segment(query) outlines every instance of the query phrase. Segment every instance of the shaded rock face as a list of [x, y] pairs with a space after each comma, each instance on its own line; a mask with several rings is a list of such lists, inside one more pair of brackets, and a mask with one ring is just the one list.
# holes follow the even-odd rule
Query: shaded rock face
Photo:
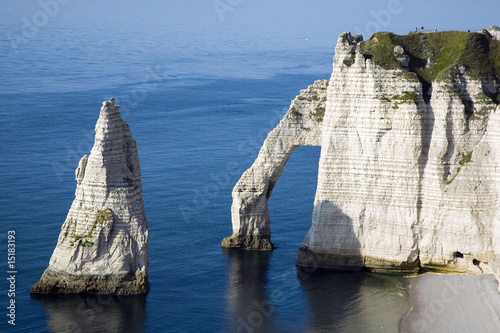
[[[326, 110], [318, 131], [319, 137], [309, 141], [321, 145], [317, 189], [311, 227], [299, 251], [297, 265], [335, 269], [408, 272], [424, 269], [450, 268], [455, 271], [477, 273], [499, 271], [496, 253], [500, 253], [500, 225], [498, 209], [500, 169], [500, 110], [498, 106], [499, 80], [495, 73], [480, 76], [459, 64], [447, 68], [429, 83], [408, 69], [415, 67], [412, 61], [420, 61], [403, 48], [391, 46], [390, 52], [394, 57], [391, 63], [401, 64], [393, 68], [382, 67], [363, 53], [360, 40], [345, 32], [340, 36], [335, 51], [332, 76], [326, 89]], [[261, 219], [253, 223], [242, 223], [246, 216], [259, 217], [264, 211], [260, 209], [263, 205], [248, 205], [245, 198], [254, 194], [245, 186], [252, 182], [251, 190], [265, 183], [265, 177], [246, 177], [247, 170], [233, 190], [233, 238], [259, 234], [259, 222], [266, 236], [270, 237], [269, 219]], [[273, 174], [274, 170], [282, 170], [283, 164], [256, 164], [267, 151], [265, 142], [259, 157], [250, 170], [254, 174]], [[287, 136], [281, 136], [281, 140], [294, 141]], [[435, 66], [428, 61], [426, 66]], [[484, 37], [471, 35], [475, 39]]]
[[32, 287], [31, 293], [78, 294], [109, 294], [124, 295], [145, 294], [149, 291], [148, 274], [148, 226], [143, 205], [139, 160], [135, 141], [132, 137], [128, 124], [121, 119], [119, 106], [112, 100], [103, 103], [95, 129], [96, 133], [95, 142], [90, 155], [82, 157], [75, 172], [77, 183], [75, 198], [64, 223], [57, 244], [50, 261], [49, 266], [43, 274], [40, 281]]

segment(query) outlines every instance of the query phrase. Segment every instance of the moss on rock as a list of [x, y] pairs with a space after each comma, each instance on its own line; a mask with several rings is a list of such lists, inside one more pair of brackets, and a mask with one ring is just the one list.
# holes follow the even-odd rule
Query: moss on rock
[[73, 239], [70, 241], [70, 245], [73, 246], [81, 240], [80, 244], [82, 247], [89, 246], [94, 244], [94, 242], [90, 240], [94, 235], [95, 230], [96, 230], [98, 225], [102, 226], [106, 222], [113, 221], [113, 216], [110, 208], [97, 211], [97, 215], [93, 223], [91, 230], [87, 234], [81, 235], [73, 235]]

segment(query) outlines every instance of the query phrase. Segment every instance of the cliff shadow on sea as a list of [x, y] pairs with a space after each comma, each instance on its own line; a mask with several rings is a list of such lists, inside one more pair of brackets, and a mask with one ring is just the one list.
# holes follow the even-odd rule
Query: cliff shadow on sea
[[408, 310], [409, 305], [404, 283], [404, 278], [400, 276], [394, 276], [371, 274], [363, 272], [337, 272], [320, 270], [310, 273], [305, 273], [302, 267], [297, 267], [298, 274], [302, 288], [307, 296], [309, 307], [308, 313], [307, 332], [397, 332], [400, 320]]
[[48, 326], [51, 330], [51, 332], [60, 333], [70, 332], [74, 333], [113, 332], [138, 332], [142, 331], [146, 317], [145, 309], [146, 307], [146, 296], [140, 296], [83, 295], [58, 295], [32, 294], [30, 299], [38, 301], [48, 315]]

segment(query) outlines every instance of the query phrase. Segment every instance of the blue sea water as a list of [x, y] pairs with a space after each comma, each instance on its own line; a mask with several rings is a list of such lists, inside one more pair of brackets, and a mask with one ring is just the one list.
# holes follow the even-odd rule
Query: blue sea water
[[[343, 31], [375, 19], [368, 13], [340, 12], [335, 4], [321, 0], [322, 7], [309, 6], [307, 2], [225, 1], [234, 4], [221, 17], [212, 5], [217, 1], [90, 1], [49, 0], [16, 2], [8, 0], [0, 4], [0, 234], [0, 253], [4, 253], [0, 274], [0, 332], [36, 332], [397, 332], [398, 322], [408, 308], [403, 278], [356, 273], [330, 273], [304, 272], [295, 267], [297, 251], [310, 226], [317, 176], [320, 147], [301, 147], [293, 153], [269, 201], [275, 250], [271, 253], [222, 250], [219, 242], [231, 233], [231, 191], [241, 174], [252, 164], [268, 132], [276, 126], [296, 94], [318, 79], [329, 79], [336, 38]], [[74, 170], [80, 158], [90, 152], [101, 102], [115, 97], [137, 143], [141, 166], [144, 203], [150, 231], [150, 293], [145, 297], [30, 296], [29, 290], [46, 268], [75, 192]], [[7, 324], [7, 231], [16, 231], [16, 326]], [[401, 24], [413, 14], [409, 9], [386, 26], [405, 32], [413, 28]], [[47, 10], [40, 4], [53, 4]]]

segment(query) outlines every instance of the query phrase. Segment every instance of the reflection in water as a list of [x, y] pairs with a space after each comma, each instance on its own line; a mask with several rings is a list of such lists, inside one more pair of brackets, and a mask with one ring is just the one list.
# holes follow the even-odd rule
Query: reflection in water
[[268, 293], [266, 291], [268, 265], [271, 252], [267, 251], [244, 251], [236, 249], [223, 249], [223, 252], [230, 258], [231, 262], [230, 275], [227, 287], [226, 295], [228, 310], [231, 315], [231, 332], [251, 333], [264, 332], [272, 332], [276, 331], [273, 327], [274, 306], [271, 304]]
[[328, 273], [304, 274], [299, 267], [299, 277], [302, 281], [302, 285], [308, 297], [310, 310], [309, 319], [309, 328], [306, 332], [397, 332], [400, 320], [408, 308], [407, 300], [402, 277], [388, 276], [363, 273]]
[[[266, 332], [380, 332], [398, 332], [399, 321], [409, 309], [403, 277], [362, 273], [324, 271], [315, 269], [298, 267], [296, 272], [290, 274], [277, 269], [280, 265], [268, 263], [272, 253], [265, 251], [243, 251], [235, 249], [222, 249], [230, 261], [230, 273], [226, 290], [226, 302], [230, 320], [229, 332], [251, 333]], [[305, 293], [307, 304], [297, 312]], [[289, 327], [290, 320], [299, 324]]]
[[33, 294], [31, 298], [39, 301], [48, 314], [49, 318], [48, 325], [53, 333], [79, 333], [116, 332], [142, 332], [145, 319], [145, 303], [146, 298], [143, 296], [108, 296], [100, 295], [94, 296], [66, 295], [47, 295]]
[[349, 324], [346, 320], [357, 306], [360, 292], [360, 288], [362, 281], [362, 275], [351, 273], [319, 273], [307, 275], [302, 272], [302, 268], [299, 267], [298, 270], [303, 288], [306, 293], [309, 304], [309, 328], [308, 332], [340, 332], [345, 331], [349, 328]]

